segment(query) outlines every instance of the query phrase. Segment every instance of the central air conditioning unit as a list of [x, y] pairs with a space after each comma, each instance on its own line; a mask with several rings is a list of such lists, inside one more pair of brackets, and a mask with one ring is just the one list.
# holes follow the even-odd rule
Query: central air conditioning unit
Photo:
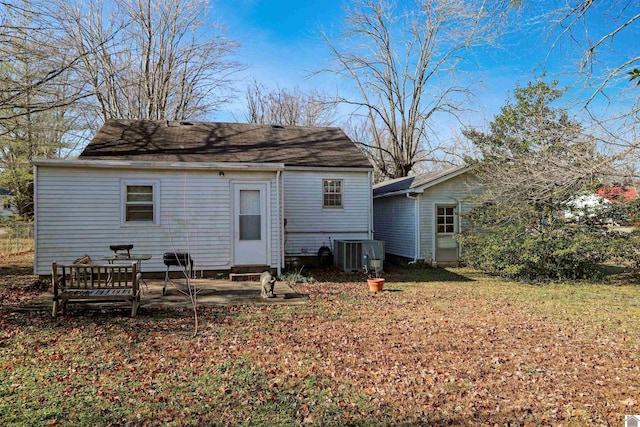
[[[376, 269], [382, 269], [382, 262], [384, 259], [384, 242], [376, 240], [336, 240], [334, 243], [334, 265], [344, 272], [363, 271], [365, 270], [372, 271]], [[380, 260], [380, 265], [372, 265], [371, 260]]]

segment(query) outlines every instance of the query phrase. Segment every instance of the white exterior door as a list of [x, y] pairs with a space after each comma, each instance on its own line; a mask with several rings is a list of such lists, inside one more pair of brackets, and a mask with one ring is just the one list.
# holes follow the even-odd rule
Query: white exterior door
[[458, 231], [458, 218], [457, 207], [454, 205], [437, 205], [435, 214], [436, 222], [435, 228], [436, 244], [435, 262], [440, 263], [458, 263], [458, 244], [455, 239], [455, 235]]
[[269, 265], [268, 258], [268, 245], [267, 208], [267, 183], [234, 183], [234, 265]]

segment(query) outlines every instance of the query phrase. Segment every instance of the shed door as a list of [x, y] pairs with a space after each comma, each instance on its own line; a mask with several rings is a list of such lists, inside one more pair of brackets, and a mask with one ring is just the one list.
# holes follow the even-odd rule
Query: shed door
[[263, 183], [243, 183], [234, 185], [234, 265], [268, 265], [268, 239], [266, 202], [267, 198], [267, 185]]
[[458, 218], [457, 207], [454, 205], [436, 205], [436, 254], [435, 259], [437, 263], [458, 263], [458, 244], [454, 237], [458, 230]]

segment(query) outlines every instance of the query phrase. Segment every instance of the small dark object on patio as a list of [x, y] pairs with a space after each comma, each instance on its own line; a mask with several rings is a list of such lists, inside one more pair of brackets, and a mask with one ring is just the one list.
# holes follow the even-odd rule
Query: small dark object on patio
[[193, 279], [194, 264], [194, 260], [190, 256], [189, 252], [165, 252], [163, 255], [163, 262], [167, 267], [163, 289], [163, 295], [166, 295], [166, 287], [168, 279], [169, 272], [170, 266], [177, 266], [186, 271], [187, 267], [189, 270], [189, 277]]

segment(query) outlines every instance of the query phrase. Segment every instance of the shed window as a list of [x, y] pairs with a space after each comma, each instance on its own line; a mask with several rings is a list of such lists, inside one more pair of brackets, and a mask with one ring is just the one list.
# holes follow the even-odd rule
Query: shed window
[[439, 206], [437, 208], [436, 223], [437, 233], [454, 233], [455, 229], [455, 207], [445, 207]]
[[343, 181], [341, 180], [327, 179], [323, 181], [323, 207], [327, 208], [342, 207], [343, 205]]
[[158, 224], [158, 213], [157, 206], [158, 200], [156, 183], [138, 182], [127, 182], [123, 184], [123, 224]]

